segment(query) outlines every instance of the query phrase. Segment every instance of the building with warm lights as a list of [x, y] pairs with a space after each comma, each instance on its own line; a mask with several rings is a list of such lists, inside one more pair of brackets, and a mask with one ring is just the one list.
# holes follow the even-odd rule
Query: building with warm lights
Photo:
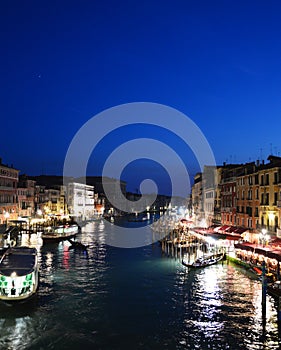
[[203, 187], [202, 174], [202, 173], [197, 173], [194, 178], [194, 183], [192, 187], [192, 196], [191, 194], [192, 200], [192, 209], [194, 221], [196, 226], [199, 225], [201, 221], [205, 218], [204, 211]]
[[67, 200], [69, 212], [69, 215], [73, 217], [78, 220], [89, 220], [95, 216], [94, 195], [94, 186], [88, 185], [82, 183], [74, 182], [69, 182], [67, 188]]
[[37, 183], [33, 180], [29, 179], [27, 175], [20, 175], [19, 178], [18, 186], [17, 190], [18, 208], [18, 213], [19, 217], [30, 217], [34, 215], [35, 213], [35, 183]]
[[17, 187], [19, 176], [19, 170], [15, 169], [12, 165], [10, 166], [2, 164], [2, 160], [0, 157], [0, 224], [5, 224], [8, 220], [17, 219], [18, 215], [17, 191]]
[[[217, 189], [208, 188], [208, 186], [204, 186], [201, 173], [196, 175], [192, 189], [192, 199], [193, 211], [200, 219], [203, 214], [208, 225], [210, 227], [211, 208], [208, 204], [212, 198], [212, 192], [215, 197], [214, 206], [214, 217], [212, 221], [215, 224], [226, 225], [245, 228], [251, 232], [259, 232], [263, 229], [271, 233], [275, 233], [281, 236], [281, 157], [269, 155], [268, 159], [268, 163], [258, 161], [242, 164], [224, 164], [223, 166], [217, 167], [218, 183]], [[218, 219], [220, 215], [220, 223]]]

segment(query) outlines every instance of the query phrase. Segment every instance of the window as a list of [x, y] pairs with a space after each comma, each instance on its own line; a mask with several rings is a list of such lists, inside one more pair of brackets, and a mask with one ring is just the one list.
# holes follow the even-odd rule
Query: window
[[277, 184], [278, 182], [278, 172], [274, 172], [274, 184]]
[[250, 216], [252, 216], [252, 208], [248, 206], [247, 208], [246, 206], [246, 213]]
[[260, 190], [256, 189], [256, 199], [259, 199], [259, 191]]
[[252, 225], [252, 218], [249, 218], [248, 223], [248, 227], [250, 227], [251, 229]]
[[265, 177], [265, 185], [269, 185], [269, 174], [266, 174]]
[[248, 200], [252, 200], [252, 190], [248, 190]]
[[273, 205], [276, 205], [277, 204], [278, 196], [278, 192], [275, 192], [274, 195], [274, 201]]
[[269, 193], [266, 193], [265, 198], [265, 205], [269, 205]]

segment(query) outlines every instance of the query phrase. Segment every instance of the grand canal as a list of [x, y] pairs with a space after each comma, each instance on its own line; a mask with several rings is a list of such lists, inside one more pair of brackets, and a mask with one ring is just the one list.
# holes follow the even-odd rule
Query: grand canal
[[202, 269], [190, 271], [183, 267], [179, 261], [162, 253], [159, 243], [139, 248], [125, 249], [108, 246], [104, 243], [105, 227], [103, 221], [91, 223], [85, 226], [77, 239], [88, 246], [88, 253], [70, 250], [68, 242], [41, 246], [40, 252], [40, 285], [37, 297], [31, 302], [9, 306], [5, 304], [0, 304], [0, 349], [125, 349], [279, 349], [280, 332], [278, 328], [276, 303], [273, 298], [267, 295], [267, 316], [266, 323], [262, 323], [261, 298], [261, 284], [235, 265], [225, 262]]

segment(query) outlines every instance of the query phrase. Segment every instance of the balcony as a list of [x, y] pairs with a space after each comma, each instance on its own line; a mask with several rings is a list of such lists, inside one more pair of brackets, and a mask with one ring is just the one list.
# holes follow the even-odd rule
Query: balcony
[[229, 177], [227, 178], [223, 178], [221, 181], [221, 183], [232, 183], [236, 182], [236, 177]]
[[16, 189], [14, 187], [10, 186], [6, 186], [0, 185], [0, 191], [15, 191]]

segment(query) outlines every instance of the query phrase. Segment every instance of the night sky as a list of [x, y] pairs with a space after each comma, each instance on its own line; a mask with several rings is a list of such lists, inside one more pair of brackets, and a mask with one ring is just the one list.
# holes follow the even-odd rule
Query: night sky
[[[83, 124], [98, 113], [117, 105], [134, 102], [154, 102], [172, 107], [182, 112], [195, 122], [207, 139], [213, 151], [217, 164], [228, 162], [242, 163], [259, 159], [266, 159], [269, 154], [281, 155], [280, 127], [281, 103], [281, 3], [277, 1], [141, 1], [39, 1], [18, 1], [8, 0], [0, 3], [1, 49], [0, 64], [1, 90], [1, 124], [0, 155], [4, 164], [11, 164], [22, 172], [32, 175], [49, 174], [62, 174], [64, 159], [71, 140]], [[92, 175], [99, 175], [105, 158], [121, 142], [143, 136], [163, 139], [172, 146], [184, 161], [192, 177], [199, 170], [195, 157], [173, 136], [162, 135], [165, 131], [144, 128], [124, 129], [107, 137], [92, 154], [87, 171]], [[164, 169], [150, 161], [139, 160], [125, 169], [123, 176], [128, 183], [128, 190], [135, 190], [145, 170], [159, 178], [160, 193], [167, 192], [168, 177]]]

